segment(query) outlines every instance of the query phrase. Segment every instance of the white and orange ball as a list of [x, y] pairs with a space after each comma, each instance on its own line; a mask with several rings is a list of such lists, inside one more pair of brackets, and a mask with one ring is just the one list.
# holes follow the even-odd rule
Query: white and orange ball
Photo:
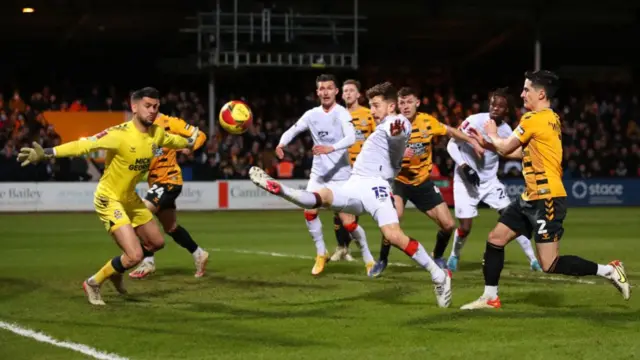
[[225, 104], [220, 111], [219, 116], [219, 121], [223, 129], [231, 134], [238, 135], [247, 131], [251, 124], [253, 117], [250, 107], [244, 102], [237, 100], [232, 100]]

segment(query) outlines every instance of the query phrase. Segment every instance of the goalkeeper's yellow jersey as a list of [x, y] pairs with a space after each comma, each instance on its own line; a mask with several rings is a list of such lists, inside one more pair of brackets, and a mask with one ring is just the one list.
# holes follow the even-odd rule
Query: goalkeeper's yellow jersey
[[188, 140], [184, 137], [167, 133], [163, 127], [153, 125], [149, 128], [147, 133], [140, 132], [131, 121], [129, 121], [105, 130], [89, 138], [67, 143], [54, 148], [56, 157], [67, 157], [83, 155], [101, 149], [107, 151], [105, 166], [105, 170], [96, 189], [96, 194], [121, 202], [127, 202], [138, 196], [134, 190], [144, 173], [148, 171], [153, 158], [162, 156], [162, 147], [178, 149], [187, 148]]

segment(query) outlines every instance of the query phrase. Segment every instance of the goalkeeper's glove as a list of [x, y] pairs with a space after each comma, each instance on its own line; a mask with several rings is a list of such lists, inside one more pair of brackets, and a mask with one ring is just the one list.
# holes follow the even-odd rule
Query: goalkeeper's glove
[[54, 157], [53, 154], [45, 154], [44, 150], [40, 144], [34, 141], [32, 144], [33, 148], [26, 147], [20, 149], [20, 153], [18, 154], [17, 161], [20, 162], [22, 167], [26, 166], [30, 164], [36, 164], [45, 159], [49, 159]]
[[466, 182], [475, 186], [479, 186], [480, 182], [479, 176], [475, 170], [466, 164], [463, 164], [460, 168], [462, 175]]
[[194, 126], [193, 131], [191, 136], [187, 138], [188, 143], [188, 147], [191, 149], [193, 149], [199, 134], [199, 128]]

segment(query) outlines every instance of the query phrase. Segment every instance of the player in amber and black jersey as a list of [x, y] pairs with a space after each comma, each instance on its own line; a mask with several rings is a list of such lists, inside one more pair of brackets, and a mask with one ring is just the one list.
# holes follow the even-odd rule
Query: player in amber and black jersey
[[[484, 145], [488, 149], [492, 149], [502, 155], [521, 154], [525, 184], [525, 190], [521, 196], [510, 204], [501, 215], [498, 223], [489, 235], [484, 256], [484, 269], [485, 289], [483, 295], [475, 301], [461, 307], [464, 309], [501, 308], [501, 303], [498, 294], [498, 284], [504, 261], [504, 247], [518, 235], [534, 236], [540, 264], [545, 272], [573, 276], [599, 275], [611, 281], [627, 301], [630, 296], [630, 286], [623, 264], [617, 259], [604, 266], [573, 255], [559, 255], [559, 242], [564, 232], [563, 224], [566, 214], [566, 193], [562, 180], [562, 159], [561, 124], [558, 116], [550, 107], [550, 100], [558, 87], [558, 77], [552, 72], [544, 70], [524, 73], [526, 78], [521, 96], [528, 111], [523, 115], [519, 124], [510, 137], [505, 139], [498, 136], [495, 122], [491, 119], [485, 124], [485, 131], [488, 138]], [[477, 136], [478, 142], [483, 142], [483, 137]]]
[[[162, 225], [165, 232], [173, 238], [175, 242], [192, 254], [196, 268], [195, 277], [199, 278], [204, 276], [209, 255], [192, 238], [189, 232], [177, 223], [176, 212], [176, 200], [182, 191], [183, 181], [181, 168], [177, 162], [177, 151], [173, 149], [163, 148], [151, 162], [147, 178], [149, 189], [143, 201], [148, 209], [155, 214]], [[154, 123], [158, 126], [164, 128], [165, 132], [185, 137], [191, 136], [195, 128], [188, 124], [182, 119], [165, 115], [159, 114]], [[138, 267], [128, 275], [133, 278], [145, 278], [156, 270], [154, 253], [144, 248], [144, 259]], [[193, 148], [195, 150], [202, 146], [206, 140], [206, 134], [199, 132]], [[186, 151], [191, 152], [191, 150], [181, 150]]]

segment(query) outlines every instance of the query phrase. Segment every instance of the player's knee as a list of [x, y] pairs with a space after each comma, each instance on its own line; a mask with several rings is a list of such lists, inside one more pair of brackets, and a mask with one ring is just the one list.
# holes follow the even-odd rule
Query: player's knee
[[442, 224], [441, 230], [447, 233], [453, 233], [453, 232], [455, 229], [455, 223], [452, 219], [451, 221], [446, 221], [443, 223]]
[[559, 257], [555, 257], [552, 259], [542, 256], [540, 256], [539, 259], [540, 265], [542, 269], [545, 273], [554, 273], [555, 267], [555, 265]]
[[318, 217], [318, 213], [315, 211], [304, 211], [304, 216], [307, 222], [308, 220], [309, 222], [314, 220]]
[[[449, 213], [449, 216], [440, 216], [440, 217], [439, 221], [441, 230], [447, 233], [452, 233], [455, 229], [455, 225], [456, 227], [455, 221], [452, 216], [451, 217]], [[447, 210], [447, 215], [449, 212], [447, 208]]]
[[468, 237], [472, 230], [471, 225], [461, 224], [456, 230], [456, 232], [457, 236], [461, 238]]
[[164, 232], [167, 234], [171, 234], [172, 233], [176, 230], [177, 226], [177, 223], [175, 222], [171, 222], [173, 223], [162, 224]]
[[506, 245], [508, 241], [503, 234], [502, 234], [494, 229], [489, 233], [488, 238], [488, 242], [494, 245], [499, 246], [504, 246]]
[[404, 234], [400, 228], [398, 227], [389, 227], [387, 228], [383, 228], [382, 231], [384, 238], [385, 241], [393, 245], [395, 245], [399, 244], [402, 240], [404, 236]]
[[130, 268], [136, 265], [142, 261], [143, 259], [143, 252], [142, 247], [138, 247], [134, 249], [126, 252], [125, 251], [125, 256], [122, 257], [122, 263], [125, 268]]
[[319, 197], [321, 202], [321, 206], [330, 206], [333, 201], [333, 193], [330, 189], [326, 188], [323, 188], [315, 192]]
[[349, 232], [353, 232], [357, 229], [358, 225], [357, 222], [353, 221], [348, 223], [343, 223], [343, 227]]

